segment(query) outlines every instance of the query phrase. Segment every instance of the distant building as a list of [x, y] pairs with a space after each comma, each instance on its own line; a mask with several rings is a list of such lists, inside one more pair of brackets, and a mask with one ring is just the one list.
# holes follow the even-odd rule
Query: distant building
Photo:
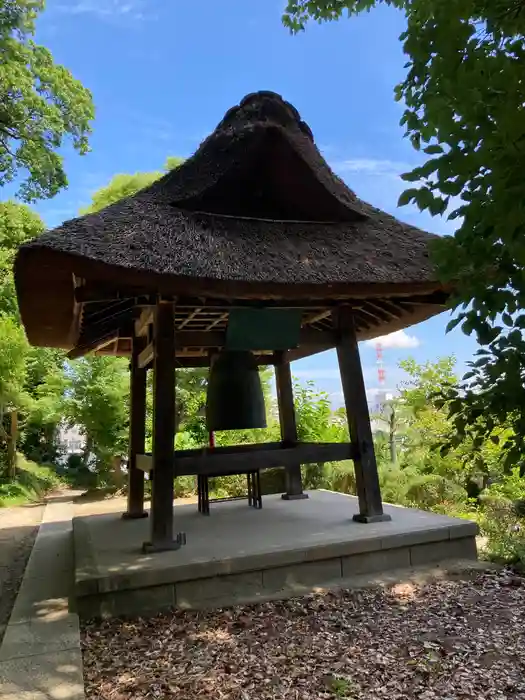
[[375, 398], [375, 402], [374, 413], [381, 413], [386, 405], [394, 399], [394, 394], [390, 391], [385, 390], [381, 389], [376, 393]]
[[66, 455], [82, 453], [85, 446], [85, 440], [77, 426], [68, 427], [62, 426], [59, 430], [59, 440], [62, 446], [63, 451]]
[[389, 402], [393, 400], [394, 394], [390, 391], [381, 389], [374, 393], [373, 398], [369, 405], [369, 408], [371, 416], [371, 427], [373, 433], [380, 432], [388, 432], [388, 421], [383, 418], [385, 414], [385, 407], [387, 407]]

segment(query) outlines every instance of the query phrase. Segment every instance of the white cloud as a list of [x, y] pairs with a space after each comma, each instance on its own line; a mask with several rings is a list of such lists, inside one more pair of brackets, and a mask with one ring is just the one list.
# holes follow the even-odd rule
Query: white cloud
[[76, 15], [92, 15], [103, 20], [128, 19], [137, 20], [146, 19], [146, 14], [142, 11], [146, 8], [144, 0], [80, 0], [71, 3], [55, 5], [50, 8], [65, 14]]
[[384, 336], [366, 341], [366, 344], [374, 346], [381, 342], [383, 348], [390, 349], [406, 349], [415, 348], [420, 345], [420, 340], [415, 336], [409, 335], [403, 330], [399, 330]]
[[340, 379], [340, 372], [338, 368], [316, 368], [309, 370], [308, 369], [302, 370], [292, 370], [292, 375], [298, 379], [312, 380], [335, 379]]
[[[440, 216], [432, 217], [427, 211], [421, 212], [414, 203], [398, 208], [398, 199], [402, 192], [408, 188], [410, 184], [401, 179], [401, 175], [413, 170], [417, 163], [386, 159], [364, 158], [342, 159], [337, 160], [329, 159], [333, 168], [361, 198], [406, 222], [440, 235], [453, 234], [461, 224], [460, 220], [447, 220], [446, 216]], [[453, 198], [450, 209], [456, 208], [459, 199]]]
[[414, 166], [402, 161], [385, 160], [381, 160], [365, 158], [359, 158], [355, 159], [348, 159], [334, 163], [333, 169], [342, 174], [351, 173], [386, 176], [395, 178], [399, 178], [401, 174], [412, 170]]

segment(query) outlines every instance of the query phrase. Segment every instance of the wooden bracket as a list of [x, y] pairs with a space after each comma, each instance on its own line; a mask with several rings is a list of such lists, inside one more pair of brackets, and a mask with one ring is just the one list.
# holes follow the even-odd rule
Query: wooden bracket
[[152, 341], [138, 354], [137, 365], [139, 369], [145, 369], [149, 367], [153, 361], [154, 357], [154, 345]]
[[135, 336], [139, 337], [148, 335], [150, 325], [153, 324], [154, 316], [154, 307], [147, 307], [141, 311], [139, 318], [135, 322]]

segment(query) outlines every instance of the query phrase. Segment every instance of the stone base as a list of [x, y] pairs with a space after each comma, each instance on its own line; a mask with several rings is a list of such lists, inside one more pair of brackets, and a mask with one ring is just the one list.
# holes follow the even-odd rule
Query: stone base
[[179, 550], [181, 546], [186, 545], [186, 532], [179, 532], [174, 539], [166, 539], [154, 542], [148, 541], [143, 543], [142, 548], [142, 552], [146, 554], [152, 554], [164, 552], [170, 552]]
[[152, 554], [164, 552], [176, 551], [181, 548], [181, 543], [175, 540], [168, 540], [160, 543], [155, 543], [148, 541], [143, 543], [142, 548], [142, 552], [146, 554]]
[[392, 520], [392, 516], [384, 513], [380, 515], [372, 515], [354, 514], [353, 518], [352, 518], [354, 522], [369, 524], [383, 522], [389, 522]]
[[286, 493], [281, 495], [282, 500], [289, 501], [304, 500], [308, 499], [308, 494], [303, 492], [304, 493], [298, 494], [288, 494]]
[[126, 512], [122, 513], [121, 516], [122, 520], [133, 520], [147, 518], [149, 515], [147, 511], [143, 511], [139, 513], [134, 513]]
[[174, 525], [187, 533], [188, 545], [174, 551], [142, 554], [138, 551], [140, 542], [148, 537], [148, 524], [143, 520], [123, 523], [118, 512], [74, 519], [75, 560], [75, 590], [79, 613], [83, 618], [150, 614], [175, 607], [184, 608], [219, 607], [305, 593], [323, 587], [342, 585], [351, 577], [382, 574], [389, 571], [459, 559], [476, 560], [476, 523], [406, 508], [385, 506], [386, 514], [392, 519], [373, 522], [364, 527], [351, 520], [351, 513], [357, 509], [357, 498], [325, 491], [313, 491], [304, 503], [283, 502], [280, 495], [264, 496], [264, 509], [254, 510], [241, 501], [217, 504], [209, 518], [201, 518], [196, 504], [175, 506]]

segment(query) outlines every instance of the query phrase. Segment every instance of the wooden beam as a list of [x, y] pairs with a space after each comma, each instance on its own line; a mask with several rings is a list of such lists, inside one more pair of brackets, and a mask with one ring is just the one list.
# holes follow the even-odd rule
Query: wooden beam
[[[190, 356], [177, 354], [175, 362], [176, 367], [186, 368], [210, 367], [209, 355], [202, 355]], [[259, 366], [275, 365], [275, 358], [273, 353], [265, 355], [256, 355], [256, 361]]]
[[376, 322], [388, 322], [394, 318], [392, 312], [387, 310], [379, 301], [372, 301], [364, 303], [361, 307], [361, 311], [372, 314], [376, 320]]
[[380, 299], [376, 303], [380, 302], [382, 307], [392, 318], [397, 319], [401, 318], [404, 314], [404, 310], [395, 303], [397, 302], [393, 299]]
[[175, 350], [174, 303], [159, 301], [156, 306], [154, 323], [155, 347], [153, 390], [153, 464], [154, 476], [152, 484], [150, 531], [150, 541], [143, 546], [144, 552], [156, 552], [177, 549], [181, 545], [173, 539], [174, 466], [173, 457], [176, 413], [175, 396], [175, 370], [174, 366]]
[[188, 323], [195, 319], [196, 316], [202, 311], [202, 307], [197, 307], [183, 320], [178, 328], [179, 331], [183, 329]]
[[357, 340], [353, 311], [351, 307], [343, 306], [333, 312], [334, 325], [339, 335], [337, 350], [343, 392], [351, 440], [357, 446], [357, 453], [354, 458], [357, 491], [360, 513], [353, 518], [361, 522], [376, 522], [392, 519], [383, 512], [379, 480], [365, 387]]
[[86, 340], [80, 343], [70, 350], [66, 356], [70, 359], [76, 359], [89, 353], [104, 347], [113, 340], [118, 337], [119, 333], [118, 329], [111, 329], [95, 338]]
[[137, 362], [139, 368], [144, 369], [148, 368], [154, 359], [154, 344], [155, 343], [151, 342], [142, 349], [138, 357]]
[[211, 323], [207, 326], [206, 330], [209, 331], [211, 330], [220, 323], [224, 321], [227, 321], [229, 316], [229, 312], [228, 312], [220, 314], [217, 318], [210, 322]]
[[334, 348], [335, 344], [335, 340], [334, 342], [323, 346], [306, 347], [301, 347], [287, 351], [288, 362], [290, 362], [306, 358], [311, 356]]
[[144, 472], [137, 467], [137, 455], [145, 452], [146, 399], [147, 371], [139, 366], [138, 360], [145, 343], [145, 338], [134, 338], [132, 342], [132, 352], [130, 364], [130, 427], [128, 473], [127, 511], [122, 515], [123, 519], [135, 519], [147, 517], [147, 513], [144, 509]]
[[[226, 331], [183, 331], [177, 332], [177, 346], [183, 348], [191, 347], [202, 348], [208, 348], [223, 347], [226, 343]], [[335, 333], [331, 330], [324, 331], [308, 328], [302, 328], [300, 334], [300, 346], [323, 346], [331, 344], [335, 344]], [[272, 348], [258, 348], [261, 350], [272, 350]]]
[[153, 322], [154, 318], [154, 307], [149, 307], [142, 310], [139, 317], [135, 322], [135, 336], [139, 337], [148, 335], [149, 327]]
[[[276, 362], [275, 366], [277, 397], [280, 422], [281, 438], [284, 443], [297, 443], [297, 429], [294, 402], [292, 381], [290, 365], [286, 353], [280, 351], [276, 356]], [[296, 462], [285, 467], [285, 473], [286, 493], [281, 496], [286, 500], [298, 500], [308, 497], [303, 491], [301, 468], [301, 462]]]
[[372, 325], [377, 325], [381, 322], [381, 318], [379, 317], [364, 305], [362, 305], [359, 310], [360, 315], [368, 326]]
[[144, 298], [152, 296], [151, 291], [143, 288], [127, 287], [129, 288], [115, 288], [107, 285], [95, 283], [88, 283], [88, 284], [80, 286], [75, 289], [75, 301], [86, 304], [115, 301], [127, 299]]
[[295, 299], [261, 298], [257, 296], [252, 299], [248, 298], [224, 299], [211, 297], [199, 298], [179, 296], [177, 306], [179, 310], [183, 308], [195, 308], [197, 307], [229, 310], [237, 308], [255, 307], [282, 308], [287, 309], [294, 308], [299, 308], [313, 310], [318, 309], [323, 311], [328, 308], [332, 308], [337, 304], [337, 300], [333, 299], [315, 299], [310, 300], [302, 299]]
[[[293, 463], [308, 464], [352, 459], [355, 454], [355, 447], [349, 443], [298, 443], [294, 445], [279, 443], [265, 443], [253, 445], [240, 445], [223, 447], [182, 450], [173, 451], [173, 460], [176, 476], [196, 475], [233, 474], [246, 472], [247, 467], [255, 469], [266, 469], [286, 466]], [[156, 478], [153, 459], [148, 455], [141, 455], [136, 464], [146, 471], [153, 469], [153, 484]]]
[[310, 325], [316, 323], [321, 320], [325, 319], [327, 317], [331, 314], [331, 308], [325, 309], [309, 314], [303, 322], [303, 327], [306, 325]]

